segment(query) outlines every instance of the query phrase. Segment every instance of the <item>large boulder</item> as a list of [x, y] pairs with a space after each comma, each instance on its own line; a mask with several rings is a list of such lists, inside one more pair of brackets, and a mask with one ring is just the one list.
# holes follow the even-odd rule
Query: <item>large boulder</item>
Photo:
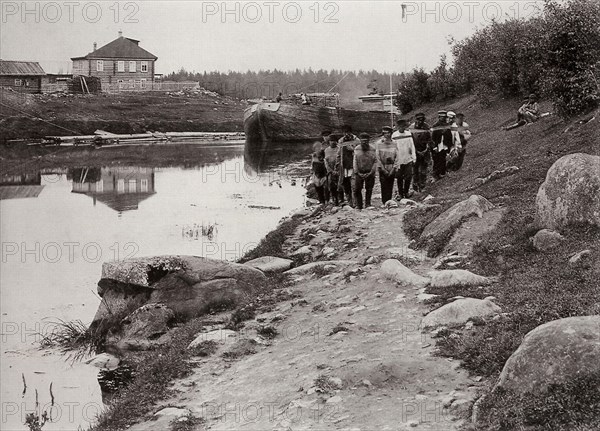
[[431, 278], [431, 286], [444, 288], [445, 287], [480, 286], [489, 285], [491, 282], [488, 278], [473, 273], [467, 270], [457, 269], [455, 270], [446, 270], [432, 271], [428, 274]]
[[396, 259], [388, 259], [381, 264], [381, 272], [386, 278], [390, 279], [403, 286], [411, 286], [421, 288], [425, 287], [429, 284], [430, 280], [415, 273]]
[[436, 244], [450, 238], [454, 232], [463, 222], [466, 219], [473, 216], [482, 217], [484, 213], [494, 208], [493, 204], [483, 197], [478, 195], [473, 195], [466, 199], [456, 204], [447, 210], [426, 226], [419, 239], [420, 244]]
[[324, 267], [331, 267], [334, 269], [336, 269], [332, 267], [344, 267], [351, 265], [357, 264], [359, 262], [352, 260], [332, 260], [328, 261], [321, 261], [313, 262], [296, 267], [284, 272], [285, 275], [293, 276], [298, 275], [310, 273], [323, 269], [327, 269]]
[[497, 387], [521, 393], [544, 393], [550, 385], [567, 383], [576, 378], [584, 378], [588, 376], [596, 376], [600, 374], [600, 316], [581, 316], [559, 319], [539, 326], [528, 333], [524, 338], [520, 346], [507, 361], [500, 375]]
[[539, 189], [536, 199], [536, 221], [541, 228], [558, 229], [567, 225], [580, 223], [600, 226], [600, 156], [577, 153], [564, 156], [557, 160], [548, 171], [544, 182]]
[[424, 328], [433, 327], [443, 325], [459, 325], [467, 323], [469, 319], [477, 317], [482, 318], [494, 315], [501, 312], [501, 308], [488, 299], [463, 298], [458, 299], [435, 310], [426, 315], [422, 320], [421, 325]]
[[123, 315], [147, 303], [162, 303], [185, 319], [199, 316], [213, 307], [223, 305], [234, 306], [244, 298], [262, 287], [267, 279], [262, 271], [247, 265], [192, 256], [162, 256], [146, 258], [131, 259], [103, 264], [102, 277], [99, 283], [98, 293], [103, 298], [94, 318], [94, 322], [115, 316]]

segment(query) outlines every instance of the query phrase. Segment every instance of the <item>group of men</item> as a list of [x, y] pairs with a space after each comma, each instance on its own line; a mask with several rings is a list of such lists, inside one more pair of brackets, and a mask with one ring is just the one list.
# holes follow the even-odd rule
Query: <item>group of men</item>
[[[322, 141], [314, 144], [312, 158], [312, 179], [320, 204], [330, 202], [337, 206], [345, 202], [358, 209], [370, 207], [373, 188], [378, 174], [381, 188], [382, 204], [392, 200], [395, 182], [399, 199], [412, 197], [411, 188], [420, 193], [426, 188], [430, 157], [433, 161], [433, 180], [437, 181], [446, 175], [447, 170], [458, 170], [462, 166], [466, 152], [466, 145], [471, 136], [469, 126], [464, 120], [464, 115], [448, 111], [439, 111], [436, 123], [431, 126], [425, 122], [425, 115], [419, 112], [415, 117], [415, 122], [409, 125], [407, 120], [399, 119], [396, 123], [396, 129], [386, 125], [382, 129], [382, 136], [372, 143], [369, 133], [353, 134], [351, 125], [342, 126], [343, 135], [339, 137], [328, 130], [322, 131]], [[363, 201], [363, 188], [365, 192]]]

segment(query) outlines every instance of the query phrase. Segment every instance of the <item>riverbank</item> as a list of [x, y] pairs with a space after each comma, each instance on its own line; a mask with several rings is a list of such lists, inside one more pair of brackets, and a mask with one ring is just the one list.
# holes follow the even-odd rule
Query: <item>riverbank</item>
[[243, 132], [242, 113], [247, 104], [233, 98], [202, 90], [173, 92], [135, 92], [115, 94], [81, 95], [36, 95], [20, 93], [0, 88], [0, 135], [3, 141], [15, 139], [38, 139], [50, 135], [64, 136], [69, 135], [91, 135], [98, 129], [117, 134], [143, 133], [147, 131], [170, 132]]

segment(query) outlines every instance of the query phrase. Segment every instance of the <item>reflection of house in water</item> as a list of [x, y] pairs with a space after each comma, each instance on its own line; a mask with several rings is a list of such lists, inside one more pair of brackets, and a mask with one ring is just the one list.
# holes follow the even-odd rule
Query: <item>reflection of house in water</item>
[[138, 209], [139, 203], [156, 193], [154, 187], [154, 169], [139, 167], [91, 167], [85, 168], [69, 169], [68, 176], [72, 181], [72, 192], [85, 194], [92, 197], [95, 205], [97, 200], [118, 212]]
[[41, 175], [38, 171], [34, 173], [28, 173], [12, 175], [3, 175], [0, 179], [0, 200], [9, 199], [38, 197], [44, 187], [41, 183]]

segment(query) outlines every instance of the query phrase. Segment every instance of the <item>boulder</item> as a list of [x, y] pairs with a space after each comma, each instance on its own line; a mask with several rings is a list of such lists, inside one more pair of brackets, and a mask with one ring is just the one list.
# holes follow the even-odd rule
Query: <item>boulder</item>
[[422, 288], [430, 284], [430, 280], [415, 273], [396, 259], [386, 259], [381, 266], [381, 273], [387, 278], [392, 280], [401, 285]]
[[557, 160], [548, 171], [544, 183], [540, 186], [536, 199], [536, 222], [541, 227], [552, 229], [558, 229], [567, 225], [580, 223], [600, 226], [600, 156], [577, 153], [564, 156]]
[[465, 324], [469, 319], [477, 317], [487, 317], [501, 312], [501, 308], [489, 300], [485, 299], [484, 300], [472, 298], [458, 299], [435, 310], [429, 313], [423, 318], [421, 326], [424, 328], [445, 325]]
[[565, 238], [559, 233], [548, 229], [542, 229], [535, 234], [531, 239], [534, 248], [539, 251], [546, 251], [551, 250], [561, 245]]
[[300, 256], [312, 255], [312, 250], [310, 246], [308, 245], [301, 247], [294, 251], [294, 252], [290, 255], [295, 257]]
[[483, 197], [478, 195], [473, 195], [466, 199], [456, 204], [447, 210], [426, 226], [421, 235], [419, 240], [422, 244], [435, 243], [450, 237], [454, 232], [463, 222], [466, 219], [473, 216], [482, 217], [484, 213], [494, 208], [493, 204]]
[[399, 208], [399, 204], [394, 200], [388, 200], [388, 201], [384, 203], [384, 207], [387, 209], [395, 208]]
[[217, 329], [212, 331], [201, 333], [189, 344], [188, 349], [194, 348], [198, 346], [202, 343], [206, 341], [213, 341], [217, 343], [226, 345], [233, 344], [238, 338], [238, 333], [232, 330], [226, 329]]
[[157, 341], [160, 337], [168, 332], [171, 322], [175, 316], [174, 312], [163, 304], [147, 304], [139, 308], [122, 320], [122, 327], [120, 332], [109, 337], [108, 344], [113, 345], [120, 351], [135, 350], [145, 350], [151, 348], [161, 343]]
[[576, 378], [582, 378], [600, 375], [600, 315], [571, 317], [552, 321], [535, 328], [526, 335], [518, 349], [513, 353], [506, 363], [501, 373], [496, 387], [514, 391], [521, 394], [527, 393], [542, 394], [553, 384], [565, 384]]
[[277, 257], [269, 256], [264, 256], [248, 261], [244, 264], [260, 270], [263, 272], [268, 273], [281, 272], [289, 269], [294, 261]]
[[332, 260], [330, 261], [322, 261], [314, 262], [303, 265], [297, 267], [284, 272], [284, 274], [289, 275], [297, 275], [311, 273], [320, 268], [326, 269], [324, 268], [329, 265], [340, 266], [347, 266], [359, 263], [353, 260]]
[[449, 287], [472, 286], [479, 286], [488, 285], [492, 282], [488, 278], [475, 274], [467, 270], [458, 269], [446, 270], [432, 271], [428, 274], [431, 278], [431, 287]]
[[147, 303], [162, 303], [185, 319], [196, 317], [216, 306], [235, 306], [239, 301], [262, 287], [267, 279], [262, 271], [247, 265], [192, 256], [163, 256], [152, 258], [131, 259], [118, 262], [105, 263], [102, 270], [103, 278], [99, 283], [98, 291], [102, 299], [93, 322], [114, 316], [124, 315], [129, 310], [134, 310]]

